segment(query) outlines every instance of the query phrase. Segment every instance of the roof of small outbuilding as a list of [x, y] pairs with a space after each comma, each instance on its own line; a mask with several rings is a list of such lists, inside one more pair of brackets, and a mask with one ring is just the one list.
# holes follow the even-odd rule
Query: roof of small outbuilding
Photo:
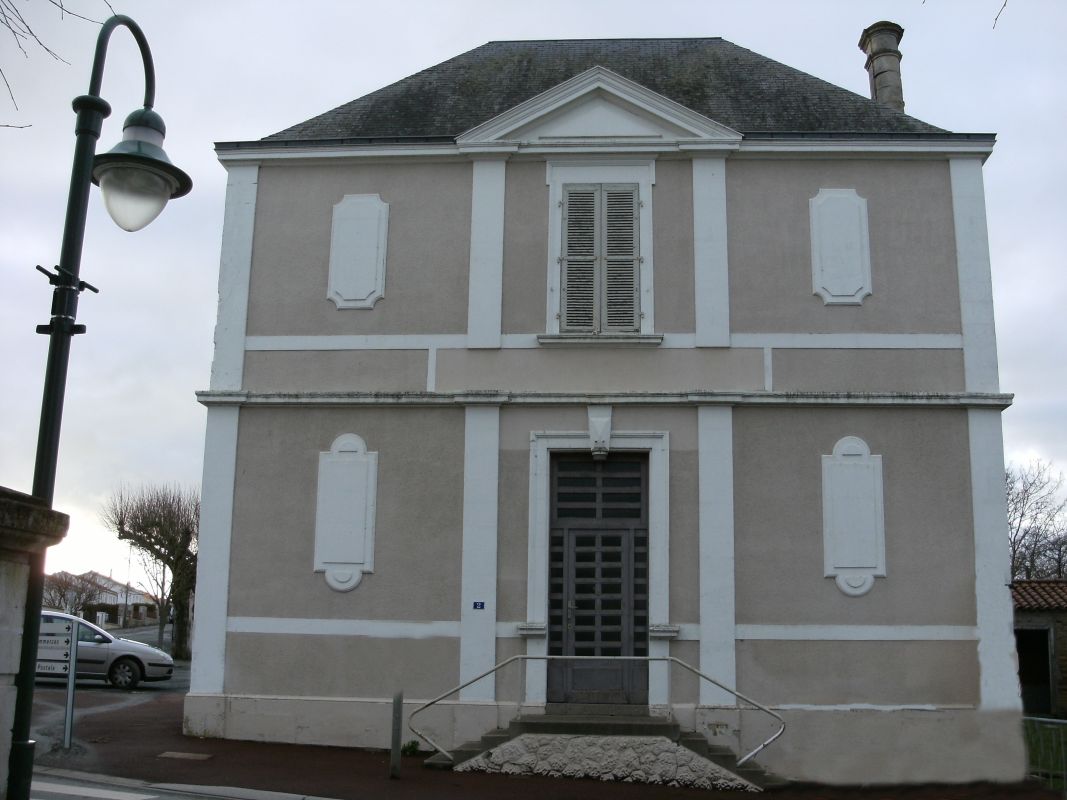
[[1011, 592], [1015, 609], [1023, 611], [1050, 610], [1067, 610], [1067, 580], [1052, 579], [1042, 580], [1016, 580], [1011, 583]]
[[825, 134], [882, 135], [943, 135], [948, 132], [720, 38], [683, 38], [675, 39], [612, 39], [491, 42], [263, 139], [261, 143], [344, 141], [446, 141], [597, 65], [610, 70], [745, 135]]

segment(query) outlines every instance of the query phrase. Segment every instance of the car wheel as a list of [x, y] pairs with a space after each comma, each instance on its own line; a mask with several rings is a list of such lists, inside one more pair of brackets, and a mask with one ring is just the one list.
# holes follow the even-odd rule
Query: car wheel
[[141, 680], [141, 668], [134, 660], [127, 658], [121, 658], [114, 662], [108, 672], [108, 681], [115, 688], [130, 690], [134, 689]]

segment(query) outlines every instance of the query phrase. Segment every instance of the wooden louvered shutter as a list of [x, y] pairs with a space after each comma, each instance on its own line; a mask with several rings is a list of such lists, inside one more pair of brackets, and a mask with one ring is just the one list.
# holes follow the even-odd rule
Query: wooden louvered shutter
[[636, 186], [603, 186], [603, 292], [602, 315], [599, 330], [615, 332], [635, 332], [639, 330], [639, 262], [640, 258], [638, 236], [639, 199]]
[[596, 330], [597, 283], [596, 268], [599, 253], [597, 231], [599, 191], [597, 186], [569, 186], [565, 188], [563, 215], [563, 251], [561, 261], [561, 307], [560, 326], [562, 331], [575, 332], [592, 332]]

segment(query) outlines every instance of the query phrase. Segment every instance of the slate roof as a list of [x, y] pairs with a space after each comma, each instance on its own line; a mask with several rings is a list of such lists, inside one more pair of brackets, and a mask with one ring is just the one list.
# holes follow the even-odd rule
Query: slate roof
[[446, 141], [598, 64], [750, 137], [791, 134], [841, 134], [889, 136], [944, 135], [948, 132], [719, 38], [684, 38], [680, 39], [621, 39], [510, 41], [491, 42], [263, 139], [261, 143], [344, 141]]
[[1060, 610], [1067, 610], [1067, 580], [1017, 580], [1012, 582], [1011, 589], [1014, 607], [1017, 611]]

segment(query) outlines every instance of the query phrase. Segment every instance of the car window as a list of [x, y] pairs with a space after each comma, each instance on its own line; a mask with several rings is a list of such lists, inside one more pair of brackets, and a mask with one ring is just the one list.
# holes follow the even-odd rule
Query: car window
[[83, 623], [78, 625], [78, 642], [94, 642], [96, 636], [101, 632]]

